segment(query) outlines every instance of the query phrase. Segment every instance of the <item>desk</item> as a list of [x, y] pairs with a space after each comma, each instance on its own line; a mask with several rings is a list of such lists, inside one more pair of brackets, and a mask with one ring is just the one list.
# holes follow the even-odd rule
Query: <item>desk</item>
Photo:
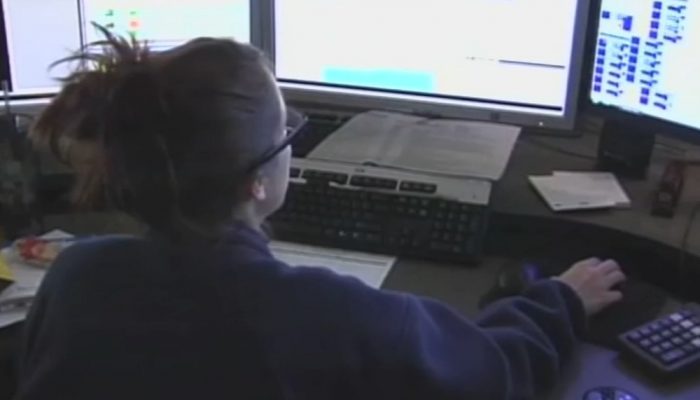
[[[639, 396], [641, 400], [657, 399], [678, 400], [700, 400], [700, 380], [690, 381], [680, 381], [673, 385], [664, 387], [648, 381], [634, 370], [630, 370], [618, 360], [617, 353], [595, 345], [581, 343], [573, 357], [564, 369], [559, 384], [547, 399], [552, 400], [580, 400], [588, 389], [598, 386], [610, 385], [626, 389]], [[425, 262], [413, 261], [400, 261], [390, 274], [384, 284], [384, 288], [406, 291], [438, 299], [455, 307], [468, 316], [476, 316], [478, 299], [493, 282], [498, 269], [507, 259], [489, 256], [478, 269], [467, 269], [457, 266], [437, 265]], [[671, 303], [669, 309], [676, 305]]]
[[[686, 174], [686, 184], [674, 218], [670, 219], [650, 216], [650, 212], [653, 193], [667, 163], [676, 155], [659, 145], [655, 150], [647, 179], [643, 180], [620, 179], [632, 202], [632, 208], [624, 210], [553, 214], [530, 186], [527, 180], [527, 175], [548, 175], [554, 170], [575, 170], [589, 171], [595, 169], [595, 161], [578, 158], [556, 152], [548, 148], [539, 147], [536, 143], [544, 142], [548, 145], [575, 152], [595, 156], [597, 148], [597, 136], [589, 135], [576, 140], [566, 139], [523, 139], [518, 142], [506, 173], [501, 181], [496, 184], [492, 199], [493, 211], [510, 215], [529, 216], [601, 227], [616, 230], [631, 236], [636, 236], [675, 248], [681, 244], [685, 223], [692, 209], [700, 200], [700, 173], [695, 169], [689, 169]], [[700, 255], [700, 240], [690, 241], [688, 251], [695, 255]], [[667, 146], [691, 147], [681, 143], [674, 142], [667, 138], [663, 138], [663, 143]]]
[[[493, 228], [489, 235], [488, 255], [479, 268], [441, 265], [411, 260], [400, 260], [385, 282], [385, 288], [410, 292], [442, 300], [471, 317], [477, 312], [477, 300], [492, 284], [499, 266], [509, 257], [518, 257], [531, 254], [535, 245], [544, 253], [554, 250], [560, 232], [572, 233], [581, 255], [613, 255], [630, 260], [625, 266], [675, 293], [672, 266], [677, 264], [678, 250], [691, 209], [700, 199], [700, 174], [690, 174], [676, 217], [672, 220], [649, 216], [650, 195], [670, 154], [657, 151], [647, 181], [622, 181], [634, 204], [630, 210], [556, 215], [550, 212], [529, 186], [525, 178], [529, 174], [546, 174], [555, 169], [591, 170], [593, 161], [563, 155], [541, 147], [526, 139], [518, 143], [510, 166], [503, 180], [495, 188], [492, 201], [494, 213]], [[670, 399], [700, 399], [700, 383], [682, 382], [673, 387], [661, 388], [626, 370], [615, 361], [616, 354], [599, 347], [582, 344], [578, 350], [571, 364], [564, 370], [560, 385], [552, 392], [551, 399], [578, 400], [589, 387], [612, 384], [629, 390], [640, 396], [642, 400], [661, 398]], [[67, 217], [58, 216], [47, 219], [47, 228], [62, 228], [77, 234], [104, 233], [131, 233], [141, 229], [128, 218], [96, 214]], [[596, 137], [587, 136], [580, 139], [536, 139], [573, 151], [595, 155]], [[700, 276], [700, 240], [690, 241], [688, 265]], [[12, 336], [3, 332], [0, 336], [0, 342], [11, 340]], [[569, 254], [573, 259], [580, 254]]]
[[[506, 255], [517, 258], [533, 255], [533, 247], [543, 247], [546, 253], [561, 245], [563, 236], [568, 236], [567, 250], [573, 255], [567, 262], [592, 255], [617, 258], [634, 274], [688, 300], [700, 302], [700, 292], [692, 287], [679, 288], [679, 282], [697, 282], [696, 289], [700, 284], [700, 217], [689, 226], [692, 210], [700, 201], [700, 169], [690, 167], [686, 173], [686, 184], [673, 219], [650, 216], [653, 193], [668, 161], [679, 155], [670, 149], [677, 147], [697, 152], [697, 148], [665, 138], [658, 139], [662, 144], [655, 149], [647, 180], [619, 179], [632, 201], [632, 208], [612, 211], [594, 211], [556, 214], [550, 211], [526, 180], [528, 175], [550, 174], [554, 170], [594, 170], [595, 161], [558, 153], [536, 144], [543, 141], [548, 145], [583, 154], [596, 155], [598, 136], [590, 135], [578, 139], [523, 139], [518, 142], [508, 169], [502, 180], [495, 185], [492, 200], [493, 215], [488, 250], [491, 255]], [[690, 226], [684, 275], [681, 279], [679, 268], [680, 249], [685, 231]]]

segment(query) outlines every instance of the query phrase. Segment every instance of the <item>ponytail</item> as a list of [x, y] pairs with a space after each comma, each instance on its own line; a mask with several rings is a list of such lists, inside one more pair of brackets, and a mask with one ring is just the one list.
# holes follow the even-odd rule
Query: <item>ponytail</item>
[[195, 230], [216, 232], [230, 221], [234, 207], [242, 198], [240, 168], [273, 145], [281, 119], [277, 88], [261, 53], [252, 47], [229, 40], [201, 38], [164, 53], [151, 53], [146, 46], [135, 41], [117, 37], [98, 26], [106, 39], [83, 48], [80, 52], [56, 63], [75, 62], [76, 70], [63, 80], [64, 87], [39, 118], [29, 135], [37, 146], [48, 150], [75, 170], [77, 179], [72, 198], [80, 205], [93, 206], [104, 202], [134, 216], [157, 230], [188, 234]]
[[147, 216], [146, 224], [159, 226], [173, 221], [177, 208], [177, 182], [165, 137], [168, 133], [170, 118], [165, 91], [158, 75], [150, 63], [148, 49], [133, 41], [129, 43], [98, 27], [108, 39], [97, 43], [102, 49], [102, 54], [85, 51], [57, 63], [78, 61], [79, 67], [71, 76], [64, 79], [65, 88], [41, 115], [31, 132], [31, 137], [37, 146], [48, 149], [62, 161], [75, 169], [77, 178], [73, 193], [73, 202], [83, 206], [93, 206], [106, 201], [123, 210], [141, 216]]

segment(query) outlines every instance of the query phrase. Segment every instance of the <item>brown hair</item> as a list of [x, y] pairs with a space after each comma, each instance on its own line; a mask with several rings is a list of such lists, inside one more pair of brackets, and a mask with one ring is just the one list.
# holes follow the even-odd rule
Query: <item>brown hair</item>
[[153, 228], [161, 230], [177, 230], [190, 223], [210, 228], [230, 220], [233, 206], [240, 200], [242, 183], [241, 168], [272, 145], [281, 117], [275, 86], [263, 55], [253, 47], [228, 40], [201, 38], [166, 52], [154, 53], [136, 41], [118, 37], [99, 27], [106, 39], [83, 49], [79, 53], [60, 62], [78, 63], [74, 73], [64, 79], [64, 88], [42, 114], [30, 134], [37, 145], [47, 147], [55, 156], [74, 167], [77, 177], [73, 198], [80, 204], [92, 204], [101, 199], [106, 199], [120, 210], [130, 213]]

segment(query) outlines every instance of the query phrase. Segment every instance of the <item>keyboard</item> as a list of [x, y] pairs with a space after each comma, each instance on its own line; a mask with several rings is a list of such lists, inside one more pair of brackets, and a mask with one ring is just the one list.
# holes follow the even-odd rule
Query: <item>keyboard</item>
[[273, 236], [277, 239], [316, 245], [441, 261], [476, 264], [481, 254], [488, 220], [491, 183], [483, 180], [439, 177], [390, 169], [294, 158], [290, 171], [290, 186], [284, 206], [270, 218]]
[[700, 366], [700, 305], [694, 304], [688, 304], [678, 312], [659, 318], [623, 333], [619, 338], [623, 348], [623, 354], [634, 361], [659, 375], [677, 374]]

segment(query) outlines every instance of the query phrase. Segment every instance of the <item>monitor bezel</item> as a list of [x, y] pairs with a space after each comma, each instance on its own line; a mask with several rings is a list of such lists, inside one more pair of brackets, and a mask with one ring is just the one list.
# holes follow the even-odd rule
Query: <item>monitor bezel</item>
[[9, 85], [10, 77], [10, 71], [8, 51], [8, 41], [6, 33], [4, 9], [3, 6], [3, 0], [0, 0], [0, 55], [3, 57], [0, 57], [0, 81], [7, 81]]
[[668, 120], [640, 113], [621, 107], [594, 102], [592, 98], [593, 78], [593, 73], [595, 66], [595, 54], [597, 46], [598, 34], [602, 9], [602, 0], [597, 0], [591, 11], [586, 50], [584, 60], [584, 73], [581, 78], [585, 81], [581, 85], [583, 95], [582, 110], [599, 117], [618, 122], [633, 129], [638, 128], [643, 132], [651, 131], [659, 135], [675, 137], [694, 144], [700, 144], [700, 130], [692, 127]]
[[[310, 104], [318, 104], [357, 109], [359, 111], [378, 109], [434, 117], [479, 120], [524, 126], [568, 130], [573, 129], [579, 109], [581, 81], [590, 5], [591, 0], [578, 0], [574, 30], [572, 52], [569, 62], [571, 66], [567, 86], [567, 95], [564, 104], [563, 115], [555, 116], [537, 112], [538, 107], [532, 107], [532, 112], [525, 111], [528, 107], [505, 107], [501, 105], [497, 108], [489, 107], [492, 103], [464, 100], [460, 101], [450, 100], [443, 97], [427, 95], [398, 95], [394, 93], [365, 89], [339, 89], [329, 85], [310, 83], [298, 83], [278, 77], [278, 81], [288, 101]], [[267, 37], [264, 41], [268, 47], [266, 51], [274, 62], [276, 52], [275, 47], [275, 5], [277, 0], [269, 0], [265, 6], [270, 8], [267, 14], [269, 16]]]
[[[9, 45], [5, 32], [4, 19], [1, 26], [3, 31], [0, 35], [0, 39], [3, 39], [0, 45], [0, 55], [3, 61], [7, 62], [6, 76], [0, 76], [0, 81], [6, 79], [10, 86], [9, 98], [12, 104], [25, 110], [36, 111], [37, 107], [48, 104], [47, 99], [53, 98], [60, 90], [60, 83], [57, 83], [56, 90], [41, 93], [19, 94], [12, 92], [12, 78], [11, 65], [9, 59]], [[255, 46], [261, 48], [265, 47], [264, 38], [268, 29], [265, 25], [269, 19], [264, 15], [265, 8], [261, 1], [249, 0], [249, 5], [251, 14], [250, 29], [250, 43]], [[0, 9], [2, 9], [2, 4], [4, 0], [0, 0]]]

